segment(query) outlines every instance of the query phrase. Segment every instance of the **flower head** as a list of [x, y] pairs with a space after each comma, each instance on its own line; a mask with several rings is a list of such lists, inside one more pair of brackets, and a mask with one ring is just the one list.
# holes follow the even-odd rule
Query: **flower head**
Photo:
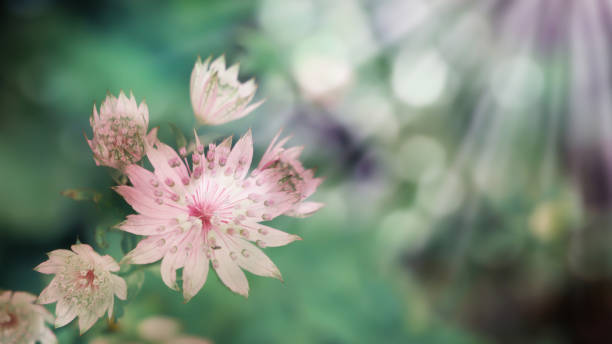
[[278, 188], [278, 173], [272, 169], [266, 169], [255, 175], [247, 176], [253, 153], [252, 137], [250, 131], [231, 148], [231, 138], [226, 139], [220, 145], [210, 144], [206, 154], [196, 135], [196, 149], [191, 158], [191, 166], [185, 164], [173, 149], [162, 143], [147, 148], [147, 156], [154, 168], [153, 172], [136, 165], [127, 166], [126, 173], [133, 186], [119, 186], [115, 189], [140, 214], [130, 215], [118, 228], [131, 233], [146, 236], [124, 259], [133, 264], [148, 264], [161, 259], [161, 276], [166, 285], [178, 291], [176, 276], [177, 269], [183, 268], [183, 294], [186, 300], [191, 299], [205, 284], [210, 263], [222, 281], [231, 291], [248, 296], [248, 283], [242, 269], [258, 275], [280, 278], [280, 272], [274, 264], [259, 248], [271, 246], [282, 246], [300, 238], [259, 223], [267, 221], [287, 212], [301, 199], [294, 193], [288, 193]]
[[247, 106], [254, 96], [257, 87], [252, 79], [242, 84], [237, 80], [239, 68], [238, 64], [226, 69], [224, 55], [210, 63], [210, 57], [203, 62], [198, 57], [191, 75], [190, 89], [192, 106], [196, 117], [202, 124], [218, 125], [244, 117], [260, 105], [263, 101]]
[[138, 106], [132, 93], [129, 98], [121, 91], [118, 98], [108, 95], [100, 107], [99, 114], [94, 104], [93, 113], [89, 120], [93, 131], [93, 138], [88, 143], [93, 152], [96, 164], [110, 167], [121, 170], [128, 165], [140, 161], [144, 154], [144, 140], [155, 140], [157, 129], [152, 130], [147, 137], [147, 130], [149, 117], [147, 105], [143, 102]]
[[305, 217], [311, 215], [324, 206], [318, 202], [302, 202], [307, 198], [313, 194], [324, 179], [314, 177], [314, 170], [310, 169], [305, 169], [299, 159], [299, 157], [303, 149], [301, 146], [288, 148], [283, 148], [284, 144], [290, 139], [286, 137], [277, 142], [280, 136], [280, 131], [272, 141], [263, 156], [257, 168], [253, 171], [252, 175], [256, 175], [266, 170], [270, 174], [276, 174], [277, 188], [281, 191], [294, 194], [299, 200], [284, 215], [296, 217]]
[[56, 327], [64, 326], [78, 316], [81, 334], [87, 331], [107, 310], [109, 319], [112, 315], [115, 295], [122, 300], [126, 300], [127, 290], [125, 280], [111, 273], [119, 270], [119, 266], [113, 258], [108, 255], [101, 256], [93, 250], [91, 246], [84, 244], [71, 245], [72, 251], [61, 249], [48, 253], [49, 259], [37, 266], [35, 270], [45, 274], [56, 274], [49, 285], [43, 290], [38, 299], [38, 303], [45, 304], [57, 302], [56, 309], [57, 318], [55, 322]]
[[36, 300], [34, 295], [24, 292], [4, 291], [0, 293], [0, 343], [14, 344], [39, 342], [46, 344], [57, 343], [57, 339], [51, 330], [44, 323], [53, 321], [53, 316], [43, 307], [32, 302]]

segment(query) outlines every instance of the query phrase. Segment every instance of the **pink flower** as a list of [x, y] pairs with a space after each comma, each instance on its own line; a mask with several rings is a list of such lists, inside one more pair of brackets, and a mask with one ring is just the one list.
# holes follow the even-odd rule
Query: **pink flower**
[[93, 138], [87, 141], [93, 152], [96, 165], [102, 165], [121, 170], [128, 165], [140, 161], [144, 154], [144, 140], [155, 140], [157, 129], [153, 129], [147, 136], [147, 130], [149, 117], [147, 105], [143, 102], [138, 106], [132, 93], [128, 99], [122, 90], [117, 98], [109, 94], [100, 107], [99, 114], [94, 104], [93, 113], [89, 120], [93, 130]]
[[161, 276], [166, 285], [177, 291], [176, 271], [182, 268], [184, 298], [187, 302], [201, 289], [206, 280], [210, 262], [221, 280], [230, 290], [246, 297], [249, 290], [248, 283], [242, 268], [256, 275], [281, 278], [280, 272], [274, 264], [259, 248], [271, 246], [282, 246], [300, 238], [259, 223], [270, 220], [288, 211], [299, 199], [295, 194], [281, 191], [277, 186], [277, 174], [273, 169], [261, 171], [257, 176], [247, 176], [253, 153], [252, 137], [250, 131], [231, 148], [231, 138], [227, 138], [220, 145], [210, 144], [206, 154], [196, 135], [196, 149], [191, 158], [191, 166], [185, 164], [174, 150], [165, 144], [157, 143], [156, 148], [147, 147], [147, 156], [154, 168], [154, 173], [137, 165], [128, 166], [125, 171], [133, 186], [119, 186], [115, 189], [140, 214], [130, 215], [118, 228], [131, 233], [146, 236], [124, 259], [132, 264], [149, 264], [161, 259]]
[[46, 322], [53, 322], [53, 317], [44, 307], [32, 303], [37, 299], [33, 294], [23, 292], [4, 291], [0, 293], [0, 343], [12, 344], [31, 343], [40, 342], [44, 344], [48, 344], [57, 343], [57, 339], [51, 330], [46, 326]]
[[126, 300], [127, 290], [125, 281], [120, 277], [111, 273], [119, 270], [119, 266], [113, 258], [108, 255], [101, 256], [93, 250], [91, 246], [84, 244], [71, 245], [72, 251], [63, 249], [53, 251], [48, 253], [49, 259], [37, 266], [35, 270], [45, 274], [56, 274], [48, 287], [43, 290], [38, 299], [38, 303], [45, 304], [57, 302], [56, 309], [57, 318], [55, 322], [56, 327], [64, 326], [78, 316], [81, 334], [87, 331], [107, 310], [109, 319], [112, 315], [115, 295], [122, 300]]
[[263, 156], [256, 170], [253, 171], [252, 175], [256, 175], [263, 171], [276, 174], [278, 182], [278, 189], [285, 192], [294, 194], [299, 200], [284, 215], [295, 217], [306, 217], [311, 215], [325, 205], [323, 203], [315, 202], [302, 202], [314, 193], [323, 180], [322, 178], [314, 178], [314, 170], [310, 169], [306, 170], [298, 159], [304, 147], [301, 146], [284, 149], [283, 146], [289, 139], [289, 137], [284, 138], [277, 143], [277, 141], [280, 136], [280, 131], [272, 141]]
[[239, 68], [237, 64], [226, 70], [224, 56], [221, 56], [210, 64], [210, 57], [203, 63], [199, 57], [191, 74], [190, 90], [192, 106], [196, 117], [202, 124], [217, 125], [221, 124], [244, 117], [260, 105], [264, 101], [260, 101], [247, 107], [254, 95], [257, 87], [252, 79], [242, 84], [237, 80]]

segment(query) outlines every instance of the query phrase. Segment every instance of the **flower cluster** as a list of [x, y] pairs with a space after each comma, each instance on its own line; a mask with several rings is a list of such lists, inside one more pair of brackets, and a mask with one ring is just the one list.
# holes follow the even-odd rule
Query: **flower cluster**
[[[205, 283], [211, 266], [221, 280], [232, 292], [248, 297], [249, 285], [243, 270], [262, 276], [281, 278], [281, 272], [262, 250], [267, 247], [283, 246], [302, 238], [271, 227], [264, 223], [282, 215], [304, 217], [313, 214], [324, 204], [307, 201], [323, 180], [314, 176], [314, 170], [304, 168], [299, 159], [302, 147], [284, 147], [289, 138], [279, 139], [280, 132], [272, 141], [259, 163], [251, 170], [253, 155], [253, 142], [250, 130], [233, 145], [231, 136], [218, 143], [203, 144], [196, 132], [192, 144], [177, 151], [157, 139], [157, 128], [148, 132], [149, 119], [148, 106], [143, 102], [139, 105], [132, 94], [128, 97], [121, 91], [117, 98], [109, 94], [98, 110], [95, 106], [90, 121], [94, 137], [88, 140], [96, 164], [110, 167], [123, 176], [114, 188], [136, 212], [117, 225], [117, 229], [144, 237], [117, 263], [110, 255], [100, 255], [89, 245], [80, 243], [71, 246], [71, 250], [59, 249], [48, 253], [48, 259], [34, 269], [40, 273], [54, 275], [49, 284], [38, 297], [38, 304], [56, 303], [55, 327], [65, 326], [77, 317], [81, 333], [87, 332], [106, 312], [112, 320], [115, 298], [127, 300], [127, 285], [123, 277], [130, 273], [130, 268], [120, 269], [120, 264], [149, 264], [159, 261], [162, 280], [170, 289], [181, 290], [186, 302], [195, 296]], [[202, 124], [217, 125], [246, 116], [262, 103], [250, 104], [256, 90], [254, 81], [238, 82], [238, 65], [226, 69], [224, 56], [212, 62], [197, 60], [191, 76], [191, 100], [196, 119]], [[38, 340], [44, 343], [56, 343], [55, 336], [44, 324], [53, 321], [53, 316], [41, 306], [31, 303], [37, 298], [24, 292], [5, 292], [0, 295], [0, 343], [30, 343]], [[150, 171], [140, 162], [145, 156], [152, 167]], [[177, 283], [177, 272], [182, 268], [182, 284]]]

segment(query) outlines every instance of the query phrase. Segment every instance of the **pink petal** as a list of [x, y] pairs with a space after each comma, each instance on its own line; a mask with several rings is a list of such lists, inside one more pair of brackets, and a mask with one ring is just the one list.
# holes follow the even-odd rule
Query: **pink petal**
[[232, 259], [229, 255], [227, 248], [214, 250], [213, 266], [217, 274], [221, 280], [230, 290], [243, 296], [248, 297], [249, 288], [247, 279], [241, 268]]
[[124, 171], [127, 176], [134, 187], [142, 191], [152, 191], [156, 189], [152, 182], [160, 183], [154, 173], [136, 164], [133, 164], [126, 167]]
[[140, 241], [135, 248], [126, 255], [121, 261], [132, 264], [148, 264], [157, 261], [163, 257], [167, 248], [165, 244], [166, 241], [165, 236], [160, 235], [158, 236], [150, 236]]
[[243, 179], [247, 174], [251, 164], [253, 152], [253, 144], [251, 130], [249, 129], [247, 133], [240, 139], [237, 142], [234, 147], [231, 151], [227, 159], [227, 166], [235, 170], [238, 168], [242, 168], [238, 175], [239, 179]]
[[176, 282], [176, 270], [183, 267], [185, 263], [186, 255], [185, 253], [187, 245], [192, 245], [192, 243], [195, 238], [196, 231], [191, 231], [187, 234], [177, 234], [173, 242], [169, 243], [165, 246], [169, 247], [166, 252], [163, 258], [160, 269], [163, 281], [170, 288], [178, 291], [178, 286]]
[[268, 226], [263, 225], [258, 223], [243, 223], [242, 226], [249, 231], [248, 240], [256, 242], [257, 240], [261, 240], [265, 245], [267, 247], [277, 247], [286, 245], [292, 242], [298, 240], [302, 240], [299, 236], [281, 231]]
[[170, 220], [166, 219], [155, 218], [144, 215], [138, 214], [131, 214], [133, 215], [128, 215], [126, 220], [116, 227], [127, 232], [139, 235], [152, 235], [159, 234], [158, 230], [162, 225], [165, 231], [169, 225]]
[[273, 277], [274, 278], [281, 279], [281, 273], [273, 262], [259, 248], [252, 244], [239, 238], [235, 244], [238, 252], [236, 261], [238, 262], [239, 266], [254, 274], [261, 276]]
[[302, 202], [297, 204], [289, 211], [285, 215], [293, 217], [302, 218], [307, 217], [313, 214], [324, 206], [324, 203], [314, 202]]
[[34, 270], [44, 274], [54, 274], [60, 271], [60, 270], [63, 266], [63, 264], [49, 260], [48, 260], [44, 262], [35, 267]]
[[44, 289], [43, 290], [39, 296], [37, 302], [41, 304], [47, 304], [52, 303], [58, 301], [61, 297], [61, 295], [55, 284], [55, 279], [58, 277], [55, 277], [51, 283]]
[[116, 261], [109, 255], [105, 255], [96, 260], [98, 260], [98, 261], [106, 270], [114, 272], [119, 271], [120, 268]]
[[127, 203], [131, 205], [134, 210], [142, 214], [152, 217], [166, 217], [170, 218], [179, 216], [185, 213], [186, 211], [164, 204], [166, 203], [160, 204], [156, 203], [153, 198], [143, 193], [137, 189], [130, 186], [123, 185], [113, 188], [118, 193], [125, 199]]
[[186, 259], [182, 275], [183, 279], [183, 294], [186, 303], [202, 288], [206, 281], [209, 268], [209, 260], [204, 253], [201, 245], [195, 244], [189, 255]]
[[76, 244], [71, 246], [72, 251], [73, 251], [79, 255], [83, 258], [88, 260], [93, 263], [96, 259], [98, 255], [97, 254], [90, 245], [84, 244]]
[[[185, 188], [182, 182], [182, 177], [188, 177], [187, 171], [184, 163], [173, 149], [166, 145], [158, 141], [157, 145], [157, 149], [146, 143], [146, 153], [149, 160], [154, 168], [154, 173], [158, 178], [160, 182], [167, 186], [166, 181], [172, 181], [172, 186], [167, 185], [169, 188], [180, 194], [185, 193]], [[178, 161], [179, 167], [173, 167], [170, 165], [170, 161]]]

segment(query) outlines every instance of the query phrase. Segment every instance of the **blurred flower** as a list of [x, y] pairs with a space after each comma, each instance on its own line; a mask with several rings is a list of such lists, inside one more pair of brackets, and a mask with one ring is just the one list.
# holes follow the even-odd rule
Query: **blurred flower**
[[176, 338], [166, 342], [166, 344], [211, 344], [213, 343], [209, 340], [205, 339], [191, 336], [183, 336]]
[[276, 169], [267, 169], [246, 178], [252, 160], [253, 146], [250, 130], [231, 149], [231, 136], [218, 145], [210, 144], [206, 154], [196, 134], [196, 150], [193, 154], [191, 169], [183, 163], [177, 153], [170, 147], [162, 143], [147, 148], [147, 156], [154, 168], [153, 173], [137, 165], [127, 166], [126, 173], [133, 186], [120, 186], [115, 189], [139, 214], [130, 216], [118, 227], [122, 230], [147, 237], [123, 259], [134, 264], [147, 264], [162, 259], [161, 268], [162, 279], [169, 288], [177, 290], [176, 270], [183, 267], [183, 295], [187, 302], [202, 288], [206, 280], [210, 261], [222, 282], [231, 290], [246, 297], [248, 293], [248, 282], [241, 268], [261, 276], [281, 278], [280, 272], [271, 260], [257, 247], [282, 246], [301, 238], [258, 223], [286, 213], [302, 199], [297, 193], [284, 191], [279, 183], [282, 176]]
[[161, 341], [168, 340], [176, 336], [179, 332], [181, 327], [178, 321], [173, 318], [162, 316], [152, 316], [143, 320], [138, 326], [138, 332], [141, 338], [151, 341]]
[[53, 321], [53, 317], [44, 307], [32, 303], [37, 299], [34, 295], [24, 292], [3, 291], [0, 295], [0, 343], [15, 344], [40, 342], [44, 344], [51, 343], [57, 343], [57, 339], [51, 330], [44, 323]]
[[[295, 194], [301, 201], [312, 195], [323, 180], [320, 178], [314, 178], [314, 170], [310, 169], [306, 170], [298, 159], [304, 147], [293, 147], [286, 149], [282, 146], [289, 140], [289, 136], [277, 142], [281, 132], [279, 132], [272, 141], [263, 156], [257, 168], [252, 172], [252, 176], [256, 176], [261, 172], [267, 170], [271, 173], [277, 174], [278, 183], [281, 191]], [[285, 215], [296, 217], [305, 217], [311, 215], [318, 210], [323, 207], [323, 203], [313, 202], [298, 202], [285, 213]]]
[[72, 251], [63, 249], [53, 251], [48, 253], [49, 259], [37, 266], [35, 270], [45, 274], [56, 274], [47, 288], [43, 290], [38, 299], [38, 303], [45, 304], [57, 302], [56, 311], [57, 318], [55, 322], [56, 327], [64, 326], [78, 316], [81, 335], [85, 332], [108, 310], [108, 317], [112, 316], [114, 301], [114, 294], [122, 300], [126, 299], [127, 289], [125, 281], [121, 278], [111, 273], [119, 270], [119, 266], [110, 255], [101, 256], [93, 250], [91, 246], [84, 244], [71, 245]]
[[93, 132], [93, 138], [88, 143], [93, 152], [96, 165], [103, 165], [122, 170], [125, 166], [140, 161], [144, 153], [144, 140], [155, 140], [157, 129], [154, 129], [147, 135], [149, 117], [147, 105], [143, 102], [138, 106], [132, 93], [128, 99], [122, 90], [117, 98], [109, 94], [101, 105], [99, 115], [95, 105], [90, 120]]
[[247, 106], [254, 96], [257, 87], [252, 79], [244, 83], [240, 83], [237, 78], [238, 76], [239, 67], [237, 63], [226, 70], [224, 55], [210, 63], [210, 57], [203, 62], [198, 58], [192, 72], [190, 86], [191, 99], [194, 112], [196, 117], [202, 124], [217, 125], [238, 119], [245, 116], [259, 106], [263, 101]]

